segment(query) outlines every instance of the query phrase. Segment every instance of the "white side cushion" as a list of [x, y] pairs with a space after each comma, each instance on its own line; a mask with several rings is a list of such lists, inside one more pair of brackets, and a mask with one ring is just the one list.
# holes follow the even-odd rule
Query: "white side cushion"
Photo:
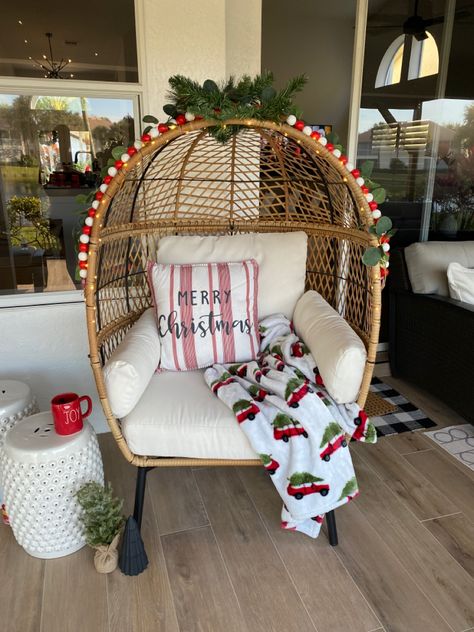
[[305, 285], [307, 248], [307, 235], [303, 231], [281, 233], [256, 233], [216, 236], [170, 236], [162, 238], [158, 243], [157, 259], [159, 263], [175, 264], [196, 263], [214, 263], [240, 261], [247, 259], [255, 259], [259, 266], [258, 303], [259, 319], [277, 313], [282, 313], [291, 320], [297, 300], [303, 295]]
[[412, 288], [414, 293], [427, 294], [437, 294], [443, 296], [449, 296], [447, 273], [448, 265], [453, 262], [458, 263], [465, 267], [470, 268], [474, 267], [474, 240], [465, 242], [429, 242], [415, 243], [405, 248], [405, 259]]
[[132, 410], [143, 394], [159, 364], [161, 350], [154, 310], [151, 308], [146, 310], [126, 334], [124, 338], [104, 366], [103, 372], [108, 399], [114, 414], [118, 419], [125, 416]]
[[320, 294], [314, 291], [307, 291], [297, 303], [293, 318], [296, 334], [302, 338], [309, 348], [315, 360], [324, 383], [330, 395], [339, 403], [348, 403], [356, 400], [359, 392], [365, 368], [367, 355], [365, 347], [362, 341], [343, 318], [326, 302]]
[[469, 269], [458, 263], [453, 262], [448, 265], [447, 274], [450, 297], [456, 300], [474, 305], [474, 268]]
[[252, 459], [258, 458], [240, 427], [232, 411], [212, 393], [204, 380], [202, 370], [182, 372], [164, 372], [155, 374], [137, 405], [122, 421], [122, 432], [131, 451], [138, 455], [207, 458]]

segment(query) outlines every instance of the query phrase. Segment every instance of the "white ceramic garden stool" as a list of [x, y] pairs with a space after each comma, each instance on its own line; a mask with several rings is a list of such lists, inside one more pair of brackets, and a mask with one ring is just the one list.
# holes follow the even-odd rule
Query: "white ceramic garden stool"
[[96, 435], [91, 425], [85, 420], [83, 430], [75, 434], [64, 436], [56, 434], [51, 413], [43, 412], [27, 418], [11, 430], [6, 437], [3, 452], [0, 456], [0, 465], [4, 473], [4, 493], [12, 530], [19, 544], [32, 556], [46, 559], [60, 557], [71, 554], [84, 546], [85, 542], [79, 517], [80, 508], [74, 494], [85, 482], [96, 481], [103, 485], [103, 466]]

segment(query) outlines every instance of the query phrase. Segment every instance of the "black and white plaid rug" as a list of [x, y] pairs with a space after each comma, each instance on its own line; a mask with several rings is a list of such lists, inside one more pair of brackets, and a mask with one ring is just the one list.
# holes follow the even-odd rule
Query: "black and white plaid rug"
[[390, 386], [381, 381], [379, 378], [373, 377], [371, 384], [370, 389], [380, 397], [397, 406], [397, 410], [391, 413], [381, 416], [371, 416], [370, 418], [377, 431], [377, 437], [435, 427], [436, 423], [425, 415], [425, 413], [410, 402], [402, 395]]

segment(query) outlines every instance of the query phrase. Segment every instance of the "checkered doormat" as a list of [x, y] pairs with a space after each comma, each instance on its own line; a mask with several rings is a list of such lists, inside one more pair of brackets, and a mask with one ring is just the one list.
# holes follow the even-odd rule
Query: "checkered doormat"
[[383, 436], [405, 432], [435, 427], [436, 423], [426, 416], [427, 415], [389, 385], [374, 377], [370, 386], [370, 390], [386, 401], [396, 406], [396, 410], [394, 412], [380, 416], [371, 416], [370, 418], [377, 431], [377, 436]]

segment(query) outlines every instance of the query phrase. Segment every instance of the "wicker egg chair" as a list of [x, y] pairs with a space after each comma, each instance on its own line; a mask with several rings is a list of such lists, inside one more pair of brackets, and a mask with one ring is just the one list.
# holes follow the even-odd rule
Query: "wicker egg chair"
[[87, 280], [85, 290], [91, 363], [103, 409], [117, 444], [127, 460], [138, 467], [135, 514], [140, 523], [146, 472], [149, 468], [191, 465], [258, 465], [260, 460], [230, 460], [145, 457], [132, 453], [122, 435], [120, 421], [113, 415], [104, 384], [102, 367], [132, 325], [152, 303], [146, 276], [147, 260], [154, 259], [159, 239], [167, 235], [201, 235], [264, 232], [306, 231], [308, 238], [306, 288], [318, 291], [345, 319], [364, 342], [368, 355], [358, 403], [364, 405], [370, 385], [379, 332], [381, 291], [379, 266], [367, 267], [361, 260], [367, 246], [379, 244], [367, 230], [373, 219], [364, 194], [344, 165], [318, 142], [286, 124], [266, 121], [231, 119], [225, 125], [239, 125], [244, 128], [223, 145], [208, 134], [215, 121], [197, 120], [171, 130], [146, 144], [127, 162], [110, 184], [100, 202], [90, 238]]

